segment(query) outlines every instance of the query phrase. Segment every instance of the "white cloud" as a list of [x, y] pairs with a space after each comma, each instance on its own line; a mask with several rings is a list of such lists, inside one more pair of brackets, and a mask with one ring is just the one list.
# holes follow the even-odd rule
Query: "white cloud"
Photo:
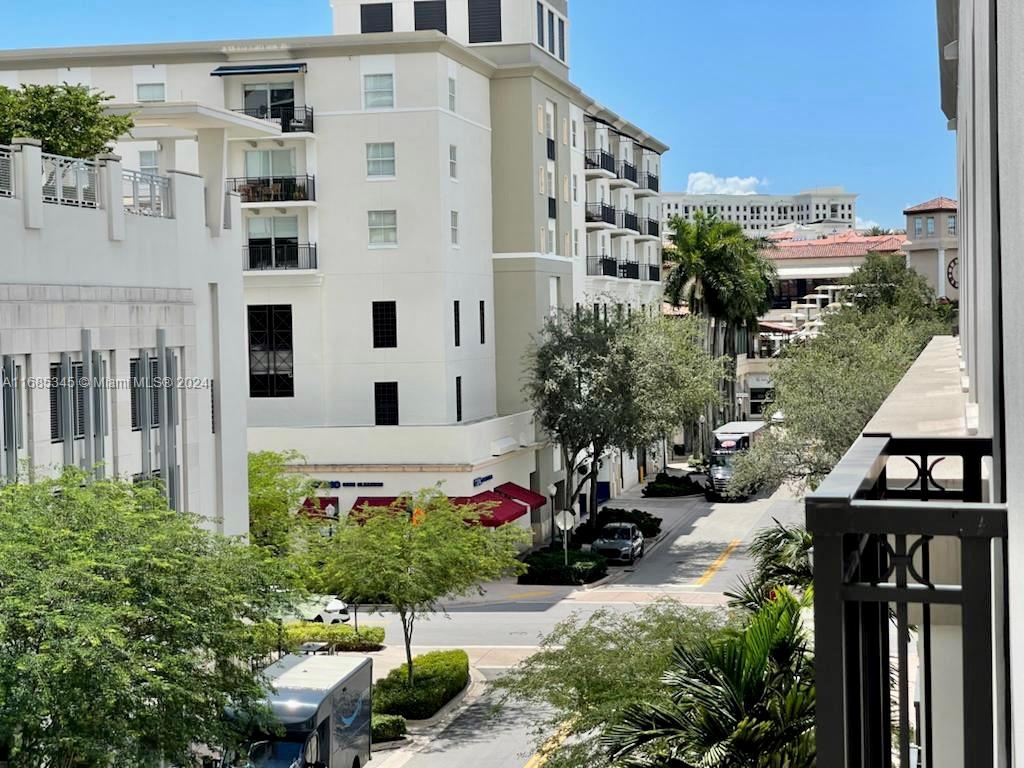
[[869, 219], [863, 219], [857, 215], [855, 226], [856, 230], [868, 230], [874, 227], [880, 227], [881, 225], [877, 221]]
[[746, 195], [758, 193], [758, 188], [766, 182], [754, 176], [746, 177], [719, 177], [710, 172], [700, 171], [691, 173], [688, 175], [687, 194], [713, 194]]

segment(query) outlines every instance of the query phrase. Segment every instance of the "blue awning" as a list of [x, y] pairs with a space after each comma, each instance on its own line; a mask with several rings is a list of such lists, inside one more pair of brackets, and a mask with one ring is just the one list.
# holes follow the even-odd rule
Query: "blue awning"
[[283, 64], [261, 64], [221, 66], [211, 72], [211, 76], [255, 75], [262, 74], [282, 74], [306, 72], [307, 66], [305, 62]]

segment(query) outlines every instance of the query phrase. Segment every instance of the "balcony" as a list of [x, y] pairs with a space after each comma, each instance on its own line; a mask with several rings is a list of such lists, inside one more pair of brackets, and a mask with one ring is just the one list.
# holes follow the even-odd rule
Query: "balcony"
[[639, 220], [635, 212], [624, 210], [618, 210], [616, 213], [616, 227], [622, 234], [639, 233]]
[[615, 177], [616, 173], [616, 164], [614, 156], [610, 153], [601, 149], [592, 149], [585, 152], [585, 166], [588, 176], [598, 176]]
[[657, 220], [648, 218], [640, 218], [638, 222], [640, 235], [655, 238], [660, 238], [660, 224]]
[[616, 226], [616, 210], [613, 206], [600, 202], [595, 203], [587, 203], [585, 213], [585, 220], [588, 225], [595, 225], [590, 228], [605, 228], [605, 224], [612, 227]]
[[985, 502], [985, 465], [994, 458], [992, 439], [967, 435], [955, 340], [936, 336], [907, 373], [860, 437], [806, 503], [807, 526], [813, 537], [816, 716], [818, 764], [839, 767], [905, 765], [994, 766], [1001, 696], [993, 680], [1007, 680], [1003, 650], [1007, 641], [1006, 564], [1007, 511], [1005, 505]]
[[637, 185], [638, 177], [637, 167], [631, 163], [623, 161], [619, 166], [617, 175], [619, 179]]
[[557, 219], [557, 199], [554, 197], [548, 197], [548, 219]]
[[658, 194], [660, 190], [659, 185], [659, 177], [652, 173], [645, 171], [639, 171], [637, 180], [638, 188], [636, 192], [636, 196], [646, 196]]
[[316, 244], [284, 243], [251, 243], [243, 248], [243, 269], [247, 271], [292, 270], [313, 270], [317, 268], [317, 248]]
[[227, 189], [240, 194], [242, 204], [262, 204], [273, 205], [281, 203], [315, 201], [315, 177], [307, 175], [267, 177], [262, 178], [242, 177], [228, 178]]
[[618, 263], [619, 271], [619, 277], [629, 279], [640, 280], [640, 266], [638, 262], [634, 261], [621, 261]]
[[606, 255], [588, 257], [587, 262], [587, 275], [592, 276], [618, 277], [619, 273], [618, 268], [618, 262]]
[[551, 138], [547, 138], [546, 143], [547, 159], [553, 161], [556, 159], [556, 143], [555, 139]]
[[277, 105], [269, 107], [247, 108], [232, 110], [235, 112], [274, 123], [280, 126], [282, 133], [311, 133], [314, 129], [314, 112], [312, 107], [285, 105]]
[[651, 282], [661, 282], [661, 267], [657, 265], [648, 264], [643, 266], [646, 274], [644, 279]]

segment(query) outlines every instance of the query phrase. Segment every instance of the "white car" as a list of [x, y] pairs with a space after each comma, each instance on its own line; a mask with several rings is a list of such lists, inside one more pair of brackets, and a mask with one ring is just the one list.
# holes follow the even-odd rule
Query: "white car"
[[307, 621], [328, 624], [344, 623], [349, 621], [350, 617], [347, 604], [336, 596], [324, 596], [313, 600], [304, 608], [302, 618]]

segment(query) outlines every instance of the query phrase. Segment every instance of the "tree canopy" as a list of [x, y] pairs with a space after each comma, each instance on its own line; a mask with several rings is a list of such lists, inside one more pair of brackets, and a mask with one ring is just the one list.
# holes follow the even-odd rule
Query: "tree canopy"
[[0, 487], [0, 760], [5, 756], [12, 768], [35, 768], [41, 765], [97, 768], [187, 763], [192, 744], [229, 745], [236, 736], [223, 716], [229, 704], [260, 712], [264, 684], [249, 662], [260, 650], [250, 627], [286, 610], [278, 568], [261, 550], [204, 530], [199, 519], [170, 510], [159, 488], [115, 479], [89, 482], [84, 471], [68, 467], [58, 478]]
[[307, 497], [312, 496], [313, 484], [308, 476], [290, 470], [289, 465], [302, 461], [303, 457], [295, 451], [259, 451], [248, 454], [248, 474], [250, 537], [253, 544], [267, 548], [277, 555], [285, 555], [291, 552], [295, 543], [297, 527], [301, 523], [295, 514]]
[[24, 84], [18, 90], [0, 86], [0, 144], [9, 144], [14, 137], [27, 137], [40, 140], [44, 152], [79, 158], [89, 158], [108, 151], [117, 139], [129, 133], [134, 124], [132, 117], [106, 114], [103, 105], [114, 97], [81, 85], [64, 85], [42, 85]]

